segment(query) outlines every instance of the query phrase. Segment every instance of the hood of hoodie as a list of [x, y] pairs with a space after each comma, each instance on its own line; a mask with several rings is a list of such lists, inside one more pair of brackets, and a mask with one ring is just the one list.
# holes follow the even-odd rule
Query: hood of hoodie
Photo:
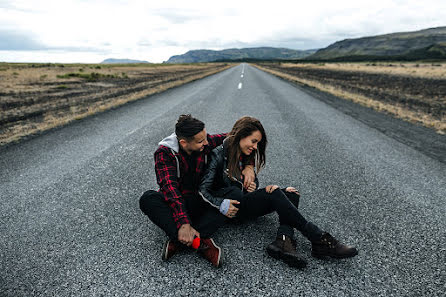
[[171, 135], [165, 138], [157, 144], [164, 146], [165, 146], [171, 149], [176, 153], [180, 152], [179, 151], [179, 146], [178, 139], [175, 133], [172, 133]]

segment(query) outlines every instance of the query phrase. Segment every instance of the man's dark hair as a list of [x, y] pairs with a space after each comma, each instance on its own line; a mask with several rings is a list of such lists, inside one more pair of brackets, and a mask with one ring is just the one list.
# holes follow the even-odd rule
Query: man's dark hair
[[179, 117], [177, 122], [175, 126], [175, 132], [177, 136], [178, 139], [186, 139], [186, 141], [190, 141], [193, 140], [195, 135], [202, 131], [205, 127], [204, 123], [198, 119], [194, 118], [189, 114], [184, 115], [184, 114]]

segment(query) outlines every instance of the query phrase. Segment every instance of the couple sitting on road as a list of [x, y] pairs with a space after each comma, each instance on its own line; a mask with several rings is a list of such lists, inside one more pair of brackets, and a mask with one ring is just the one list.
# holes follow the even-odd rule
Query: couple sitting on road
[[267, 142], [265, 130], [259, 120], [246, 116], [237, 120], [229, 134], [207, 135], [204, 123], [190, 115], [181, 115], [175, 127], [175, 133], [162, 140], [154, 156], [157, 182], [160, 187], [159, 191], [147, 190], [140, 199], [140, 208], [150, 219], [167, 234], [168, 238], [162, 249], [162, 259], [167, 260], [179, 251], [191, 246], [196, 237], [200, 237], [200, 245], [196, 251], [216, 267], [220, 267], [222, 262], [222, 252], [210, 236], [221, 226], [233, 218], [246, 219], [256, 218], [274, 212], [278, 214], [280, 223], [275, 240], [266, 247], [267, 253], [274, 258], [279, 259], [293, 267], [304, 268], [307, 262], [298, 255], [294, 238], [294, 228], [300, 231], [312, 244], [312, 256], [320, 258], [324, 257], [341, 258], [354, 257], [358, 253], [356, 249], [341, 243], [328, 233], [321, 230], [302, 216], [298, 209], [300, 195], [296, 189], [292, 187], [281, 189], [276, 185], [270, 185], [264, 188], [258, 189], [258, 182], [255, 172], [259, 173], [265, 164], [265, 153]]

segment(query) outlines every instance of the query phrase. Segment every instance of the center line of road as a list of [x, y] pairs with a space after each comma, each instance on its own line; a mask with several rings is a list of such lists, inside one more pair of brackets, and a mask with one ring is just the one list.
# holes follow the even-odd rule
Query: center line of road
[[241, 78], [243, 78], [243, 74], [242, 73]]
[[137, 131], [139, 129], [134, 129], [134, 130], [127, 133], [127, 135], [130, 135]]
[[240, 82], [238, 86], [238, 89], [241, 89], [242, 87], [242, 83]]

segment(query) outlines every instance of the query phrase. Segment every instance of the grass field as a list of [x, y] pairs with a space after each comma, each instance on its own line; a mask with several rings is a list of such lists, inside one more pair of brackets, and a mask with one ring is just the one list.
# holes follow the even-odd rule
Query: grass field
[[313, 63], [303, 64], [281, 63], [259, 63], [254, 65], [261, 69], [291, 81], [307, 85], [335, 95], [375, 109], [414, 123], [418, 123], [435, 130], [441, 134], [446, 134], [446, 63], [379, 63], [371, 62], [369, 63]]
[[126, 103], [219, 72], [232, 66], [224, 63], [192, 64], [69, 64], [52, 64], [0, 63], [0, 145], [16, 141], [26, 136], [44, 131]]

